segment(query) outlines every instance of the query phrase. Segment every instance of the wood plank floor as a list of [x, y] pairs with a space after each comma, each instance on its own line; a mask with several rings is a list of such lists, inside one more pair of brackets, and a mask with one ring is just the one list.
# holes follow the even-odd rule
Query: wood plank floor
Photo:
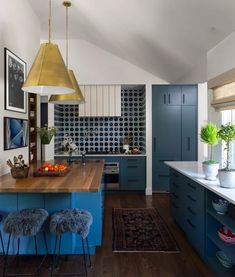
[[[169, 195], [165, 194], [156, 194], [152, 196], [145, 196], [142, 194], [110, 194], [105, 197], [104, 223], [103, 242], [102, 247], [98, 248], [96, 255], [92, 258], [93, 266], [89, 271], [88, 276], [91, 277], [195, 277], [199, 277], [204, 276], [208, 277], [213, 276], [205, 264], [196, 253], [185, 238], [183, 233], [177, 225], [175, 224], [170, 215], [169, 202]], [[181, 253], [112, 253], [112, 210], [115, 206], [116, 208], [121, 207], [155, 207], [167, 223], [169, 227], [176, 239], [181, 249]], [[76, 259], [72, 257], [61, 266], [61, 272], [65, 270], [71, 271], [80, 266]], [[49, 258], [42, 271], [42, 277], [48, 277], [49, 276]], [[28, 265], [21, 271], [30, 270], [30, 266]]]
[[[155, 194], [152, 196], [146, 196], [139, 194], [121, 194], [119, 195], [107, 195], [105, 201], [105, 218], [104, 223], [103, 246], [98, 250], [94, 260], [94, 268], [89, 272], [91, 277], [174, 277], [186, 277], [213, 276], [204, 262], [203, 262], [190, 245], [185, 238], [183, 233], [177, 225], [175, 224], [170, 215], [169, 200], [169, 194]], [[167, 253], [112, 253], [112, 208], [115, 207], [155, 207], [167, 223], [170, 229], [174, 235], [181, 249], [180, 253], [171, 254]]]

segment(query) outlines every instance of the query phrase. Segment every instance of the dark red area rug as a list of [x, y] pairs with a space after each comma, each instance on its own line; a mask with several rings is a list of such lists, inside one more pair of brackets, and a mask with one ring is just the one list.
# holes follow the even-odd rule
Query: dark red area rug
[[172, 234], [168, 228], [166, 224], [157, 211], [153, 208], [113, 208], [113, 251], [116, 252], [179, 252], [179, 248]]

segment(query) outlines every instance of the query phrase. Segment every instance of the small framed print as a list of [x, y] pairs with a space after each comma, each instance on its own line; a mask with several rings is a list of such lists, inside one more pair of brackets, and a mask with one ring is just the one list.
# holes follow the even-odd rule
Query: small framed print
[[28, 120], [24, 119], [16, 118], [4, 117], [4, 150], [8, 150], [13, 149], [25, 147], [28, 145]]
[[8, 110], [16, 112], [25, 113], [27, 108], [26, 101], [27, 101], [26, 96], [27, 98], [26, 92], [25, 92], [21, 89], [26, 77], [26, 63], [5, 47], [5, 103], [5, 109]]

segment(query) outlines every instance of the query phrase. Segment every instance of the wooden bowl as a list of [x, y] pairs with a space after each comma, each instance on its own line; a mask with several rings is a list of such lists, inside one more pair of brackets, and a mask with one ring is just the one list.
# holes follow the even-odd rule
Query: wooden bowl
[[23, 167], [25, 168], [19, 167], [13, 167], [15, 168], [11, 168], [11, 173], [12, 177], [16, 179], [27, 178], [28, 176], [29, 171], [29, 167]]

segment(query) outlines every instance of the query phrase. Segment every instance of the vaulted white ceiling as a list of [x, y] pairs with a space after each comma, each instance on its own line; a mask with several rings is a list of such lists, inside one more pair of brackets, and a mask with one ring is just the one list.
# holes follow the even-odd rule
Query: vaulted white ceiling
[[[70, 38], [82, 39], [94, 44], [132, 63], [149, 72], [170, 82], [173, 82], [189, 71], [207, 51], [213, 47], [235, 30], [235, 0], [72, 0], [72, 8], [69, 10], [70, 14]], [[63, 39], [65, 35], [64, 18], [65, 9], [62, 5], [62, 0], [52, 0], [53, 24], [53, 38]], [[28, 0], [41, 21], [42, 39], [47, 38], [47, 34], [48, 24], [47, 20], [48, 14], [48, 0]]]

